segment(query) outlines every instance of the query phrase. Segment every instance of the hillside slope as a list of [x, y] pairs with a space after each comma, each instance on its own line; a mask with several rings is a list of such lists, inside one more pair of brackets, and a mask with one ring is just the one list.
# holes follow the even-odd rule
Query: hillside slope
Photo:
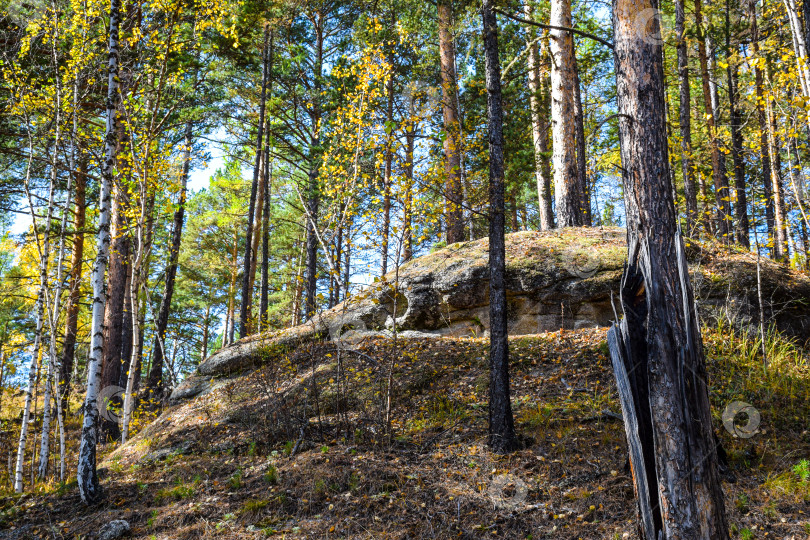
[[[208, 359], [175, 394], [175, 401], [156, 419], [138, 418], [139, 433], [124, 446], [108, 445], [100, 447], [102, 484], [108, 496], [100, 506], [84, 508], [72, 482], [20, 497], [11, 494], [0, 499], [0, 538], [91, 538], [110, 520], [127, 519], [135, 538], [494, 538], [634, 538], [635, 505], [627, 461], [624, 431], [606, 347], [604, 320], [577, 326], [575, 314], [608, 299], [621, 273], [622, 231], [565, 231], [552, 233], [518, 233], [508, 236], [511, 305], [535, 307], [514, 312], [558, 327], [551, 331], [514, 336], [511, 340], [512, 400], [522, 450], [507, 456], [492, 455], [486, 447], [488, 375], [486, 325], [467, 335], [447, 320], [469, 320], [470, 309], [482, 310], [481, 290], [486, 290], [486, 241], [454, 245], [405, 265], [393, 290], [390, 279], [371, 288], [350, 307], [339, 306], [298, 328], [246, 339]], [[691, 244], [688, 249], [696, 290], [701, 302], [715, 432], [727, 456], [724, 487], [729, 518], [738, 538], [806, 538], [810, 530], [810, 452], [810, 372], [807, 349], [774, 330], [767, 339], [768, 369], [764, 369], [756, 333], [749, 333], [757, 262], [749, 255], [720, 246]], [[806, 324], [810, 282], [806, 276], [765, 261], [763, 285], [771, 316], [789, 334]], [[749, 427], [744, 414], [724, 423], [723, 415], [743, 402], [753, 405], [760, 419]], [[444, 311], [444, 326], [430, 327], [431, 304], [421, 301], [432, 298]], [[540, 310], [561, 303], [569, 309], [551, 323]], [[402, 311], [384, 303], [392, 294], [408, 302]], [[397, 335], [384, 314], [397, 313]], [[333, 334], [336, 320], [341, 340]]]
[[[495, 456], [486, 449], [487, 340], [480, 338], [389, 339], [372, 337], [347, 349], [330, 343], [310, 344], [284, 351], [266, 351], [264, 365], [224, 380], [207, 394], [168, 409], [124, 447], [114, 449], [102, 462], [106, 501], [98, 507], [83, 508], [73, 484], [51, 494], [4, 500], [5, 538], [51, 537], [66, 538], [93, 534], [112, 519], [127, 519], [136, 538], [485, 538], [622, 538], [634, 536], [634, 499], [626, 459], [624, 434], [602, 329], [583, 329], [516, 338], [511, 341], [513, 405], [524, 449], [507, 456]], [[770, 373], [764, 378], [756, 354], [757, 344], [721, 329], [705, 334], [716, 429], [730, 461], [724, 484], [729, 518], [736, 530], [755, 534], [744, 538], [804, 538], [809, 534], [810, 488], [792, 469], [810, 454], [810, 384], [806, 353], [775, 337]], [[725, 407], [733, 401], [752, 402], [761, 414], [761, 424], [750, 438], [733, 438], [719, 419]], [[391, 437], [387, 432], [385, 390], [390, 367], [392, 371]]]

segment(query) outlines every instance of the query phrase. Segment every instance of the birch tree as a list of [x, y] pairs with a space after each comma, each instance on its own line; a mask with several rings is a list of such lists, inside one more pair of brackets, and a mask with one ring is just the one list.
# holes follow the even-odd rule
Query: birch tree
[[111, 187], [116, 158], [117, 142], [116, 116], [118, 96], [120, 0], [111, 0], [109, 14], [108, 60], [107, 65], [108, 71], [107, 82], [105, 140], [104, 160], [102, 164], [97, 242], [97, 254], [93, 269], [92, 278], [93, 295], [90, 352], [87, 368], [86, 396], [83, 407], [84, 415], [78, 461], [77, 479], [81, 500], [86, 504], [93, 504], [99, 501], [102, 495], [96, 471], [97, 424], [99, 413], [97, 406], [103, 345], [103, 319], [106, 300], [105, 277], [109, 255], [110, 237], [110, 225]]

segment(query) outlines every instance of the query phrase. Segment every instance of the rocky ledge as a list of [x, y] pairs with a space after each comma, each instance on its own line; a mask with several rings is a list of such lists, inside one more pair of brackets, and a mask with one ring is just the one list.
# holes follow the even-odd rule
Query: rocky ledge
[[[372, 335], [391, 335], [395, 327], [400, 338], [413, 339], [447, 336], [487, 336], [489, 324], [488, 239], [453, 244], [409, 262], [330, 310], [323, 311], [299, 327], [248, 337], [222, 349], [205, 360], [170, 396], [173, 401], [194, 397], [212, 387], [215, 378], [226, 377], [261, 362], [262, 352], [272, 347], [290, 347], [309, 341], [328, 339], [355, 340]], [[587, 228], [537, 232], [527, 231], [508, 234], [506, 240], [509, 335], [535, 334], [550, 331], [609, 325], [615, 317], [610, 296], [618, 291], [626, 253], [624, 228]], [[701, 317], [705, 320], [724, 319], [737, 326], [749, 326], [757, 322], [758, 309], [755, 255], [732, 247], [687, 241], [687, 254]], [[762, 259], [762, 286], [766, 317], [782, 331], [797, 336], [810, 336], [810, 279], [807, 274]]]

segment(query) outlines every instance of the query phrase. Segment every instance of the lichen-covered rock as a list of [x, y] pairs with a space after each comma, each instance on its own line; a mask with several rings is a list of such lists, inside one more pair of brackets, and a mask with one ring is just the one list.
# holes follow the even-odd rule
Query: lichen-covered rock
[[104, 525], [100, 530], [97, 536], [97, 540], [115, 540], [123, 537], [129, 535], [131, 531], [129, 523], [124, 520], [114, 520]]
[[[325, 339], [356, 339], [365, 336], [390, 333], [395, 327], [402, 338], [423, 338], [429, 336], [483, 336], [489, 332], [488, 238], [475, 241], [457, 243], [409, 262], [336, 307], [318, 314], [312, 320], [295, 328], [248, 337], [213, 354], [199, 366], [197, 376], [190, 377], [172, 393], [173, 400], [191, 397], [211, 386], [202, 379], [240, 371], [261, 360], [262, 353], [269, 347], [291, 347], [306, 341]], [[625, 230], [617, 228], [569, 228], [546, 232], [525, 231], [509, 234], [506, 240], [509, 335], [523, 335], [559, 330], [609, 325], [615, 319], [610, 294], [617, 294], [626, 256]], [[692, 280], [701, 314], [704, 318], [731, 318], [744, 324], [756, 320], [756, 259], [750, 253], [722, 246], [687, 242], [687, 254], [692, 272]], [[769, 306], [766, 313], [777, 326], [795, 335], [810, 335], [810, 280], [808, 276], [763, 259], [763, 292]]]

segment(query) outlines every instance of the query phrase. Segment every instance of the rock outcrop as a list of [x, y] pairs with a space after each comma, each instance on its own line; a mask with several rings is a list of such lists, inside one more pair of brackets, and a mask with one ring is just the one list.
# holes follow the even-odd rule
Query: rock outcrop
[[[248, 337], [213, 354], [172, 393], [171, 400], [187, 399], [212, 387], [212, 379], [240, 371], [261, 360], [262, 351], [269, 347], [285, 347], [320, 339], [356, 340], [368, 335], [391, 334], [396, 324], [398, 335], [404, 339], [449, 336], [486, 336], [488, 331], [488, 239], [454, 244], [406, 263], [341, 304], [319, 314], [300, 327]], [[615, 318], [610, 295], [618, 293], [626, 252], [624, 230], [618, 228], [566, 229], [548, 232], [520, 232], [507, 235], [507, 287], [510, 336], [607, 325]], [[757, 321], [756, 259], [749, 253], [722, 246], [687, 242], [687, 253], [701, 316], [705, 319], [726, 318], [734, 324], [747, 325]], [[798, 336], [810, 334], [810, 280], [807, 275], [763, 259], [763, 293], [767, 303], [766, 315], [782, 330]]]

